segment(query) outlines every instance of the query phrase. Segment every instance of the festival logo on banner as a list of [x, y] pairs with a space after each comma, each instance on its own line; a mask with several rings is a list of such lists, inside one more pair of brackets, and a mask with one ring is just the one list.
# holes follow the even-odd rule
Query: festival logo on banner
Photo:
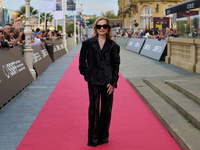
[[2, 65], [2, 68], [5, 75], [8, 79], [13, 77], [14, 76], [19, 73], [26, 69], [23, 62], [20, 61], [22, 60], [15, 60], [17, 61], [13, 61], [9, 63]]
[[47, 51], [41, 43], [40, 47], [41, 45], [42, 50], [40, 50], [41, 53], [43, 58], [44, 58], [49, 55]]
[[63, 49], [65, 49], [63, 44], [59, 44], [61, 45], [55, 45], [53, 51], [54, 52], [59, 51]]

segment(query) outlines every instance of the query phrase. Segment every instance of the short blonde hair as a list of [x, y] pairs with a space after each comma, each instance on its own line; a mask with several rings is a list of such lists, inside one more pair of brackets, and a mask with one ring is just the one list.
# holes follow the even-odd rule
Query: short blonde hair
[[99, 19], [98, 17], [94, 23], [93, 28], [93, 32], [91, 36], [94, 37], [98, 37], [98, 35], [96, 27], [97, 23], [101, 20], [105, 20], [107, 23], [109, 27], [108, 29], [108, 33], [106, 34], [106, 38], [111, 39], [112, 37], [112, 32], [111, 28], [113, 27], [111, 27], [109, 19], [105, 17], [99, 17]]

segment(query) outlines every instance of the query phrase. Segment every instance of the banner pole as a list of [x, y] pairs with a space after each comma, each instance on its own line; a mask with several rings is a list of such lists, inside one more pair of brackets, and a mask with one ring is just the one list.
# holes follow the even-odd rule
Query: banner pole
[[78, 20], [78, 44], [80, 40], [80, 27], [79, 29], [80, 22]]
[[74, 40], [76, 44], [76, 9], [74, 12]]
[[46, 30], [46, 10], [45, 12], [45, 21], [44, 26], [44, 30]]
[[9, 19], [9, 23], [11, 23], [11, 13], [10, 4], [10, 0], [9, 1], [9, 15], [10, 13]]
[[38, 28], [40, 28], [40, 19], [41, 7], [41, 0], [39, 0], [39, 10], [38, 23]]
[[58, 20], [58, 19], [56, 19], [56, 30], [57, 32]]
[[67, 44], [66, 41], [66, 37], [65, 24], [66, 19], [65, 14], [65, 0], [62, 1], [64, 1], [63, 4], [64, 2], [63, 11], [63, 43], [66, 50], [66, 52], [68, 52], [66, 44]]

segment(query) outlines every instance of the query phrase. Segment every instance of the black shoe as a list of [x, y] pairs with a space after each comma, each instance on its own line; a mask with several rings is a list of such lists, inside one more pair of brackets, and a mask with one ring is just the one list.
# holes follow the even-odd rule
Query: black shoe
[[87, 143], [88, 146], [93, 146], [94, 147], [98, 145], [98, 143], [96, 143], [88, 141], [88, 145]]
[[99, 140], [99, 144], [98, 142], [99, 145], [106, 143], [108, 143], [108, 139], [102, 139], [104, 140]]

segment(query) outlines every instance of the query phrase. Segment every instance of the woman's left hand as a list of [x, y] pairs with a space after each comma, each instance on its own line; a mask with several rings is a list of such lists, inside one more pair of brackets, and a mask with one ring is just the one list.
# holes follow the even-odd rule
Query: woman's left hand
[[113, 93], [112, 92], [114, 91], [114, 86], [113, 86], [109, 84], [108, 83], [107, 88], [108, 88], [107, 93], [109, 93], [109, 95]]

